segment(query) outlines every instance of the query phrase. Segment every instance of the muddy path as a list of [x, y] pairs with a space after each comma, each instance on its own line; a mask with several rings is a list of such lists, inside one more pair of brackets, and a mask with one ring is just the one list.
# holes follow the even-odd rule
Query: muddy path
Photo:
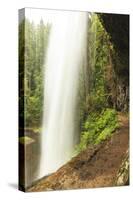
[[122, 114], [119, 114], [119, 118], [120, 128], [113, 134], [111, 138], [105, 141], [101, 144], [97, 146], [88, 147], [87, 149], [74, 158], [69, 162], [63, 166], [56, 172], [46, 178], [39, 180], [35, 185], [28, 189], [28, 191], [42, 191], [68, 189], [89, 188], [104, 187], [111, 186], [115, 186], [115, 180], [116, 176], [129, 145], [129, 124], [128, 117]]

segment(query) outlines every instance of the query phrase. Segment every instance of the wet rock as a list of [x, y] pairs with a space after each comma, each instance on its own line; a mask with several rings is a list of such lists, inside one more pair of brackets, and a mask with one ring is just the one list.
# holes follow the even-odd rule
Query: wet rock
[[129, 151], [127, 151], [124, 159], [123, 160], [119, 170], [117, 174], [116, 181], [116, 185], [118, 186], [122, 186], [130, 184], [129, 183]]

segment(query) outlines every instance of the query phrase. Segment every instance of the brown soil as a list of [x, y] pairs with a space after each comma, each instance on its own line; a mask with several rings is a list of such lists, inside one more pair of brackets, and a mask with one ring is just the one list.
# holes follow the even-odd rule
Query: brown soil
[[125, 154], [129, 146], [129, 128], [128, 119], [125, 115], [119, 114], [120, 128], [112, 136], [112, 137], [101, 144], [97, 146], [89, 147], [58, 170], [58, 171], [47, 177], [42, 179], [29, 189], [27, 191], [42, 191], [67, 189], [90, 188], [113, 186], [115, 186], [115, 181], [116, 175], [119, 169]]

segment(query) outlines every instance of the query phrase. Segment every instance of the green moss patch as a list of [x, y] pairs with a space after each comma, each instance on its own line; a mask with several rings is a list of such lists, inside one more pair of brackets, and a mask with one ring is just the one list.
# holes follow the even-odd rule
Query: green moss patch
[[31, 138], [27, 136], [24, 136], [19, 138], [19, 143], [25, 145], [26, 145], [30, 144], [34, 142], [34, 139]]

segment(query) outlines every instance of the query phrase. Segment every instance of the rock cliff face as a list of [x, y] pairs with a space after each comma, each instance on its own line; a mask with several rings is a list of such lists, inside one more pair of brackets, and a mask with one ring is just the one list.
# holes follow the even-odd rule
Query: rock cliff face
[[105, 79], [106, 77], [106, 88], [108, 93], [110, 93], [110, 95], [108, 99], [109, 104], [117, 110], [119, 111], [126, 112], [129, 110], [129, 86], [125, 80], [121, 77], [118, 76], [114, 69], [113, 64], [106, 67]]
[[109, 67], [107, 66], [107, 71], [109, 72], [108, 75], [111, 71], [112, 76], [109, 83], [109, 88], [107, 88], [111, 91], [112, 95], [110, 98], [110, 100], [113, 105], [117, 110], [122, 111], [128, 111], [129, 105], [129, 15], [111, 14], [98, 14], [99, 17], [104, 27], [108, 33], [110, 37], [110, 41], [113, 46], [114, 46], [114, 50], [110, 52], [110, 65]]
[[127, 151], [125, 155], [125, 158], [124, 158], [119, 170], [117, 174], [116, 181], [116, 185], [121, 186], [128, 185], [129, 183], [129, 151]]
[[120, 59], [121, 64], [122, 64], [119, 68], [117, 72], [120, 76], [122, 72], [123, 74], [123, 70], [126, 75], [128, 75], [129, 69], [128, 71], [129, 61], [129, 15], [119, 14], [99, 14], [99, 16], [101, 20], [103, 25], [108, 33], [109, 33], [111, 42], [113, 43], [118, 56]]

